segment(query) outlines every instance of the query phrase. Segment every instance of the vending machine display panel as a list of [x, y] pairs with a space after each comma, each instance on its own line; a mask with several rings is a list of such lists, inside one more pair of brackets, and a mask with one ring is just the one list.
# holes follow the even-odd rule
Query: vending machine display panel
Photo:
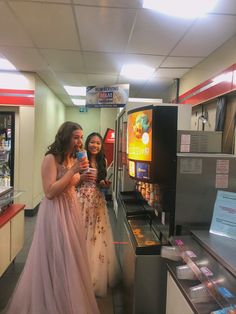
[[128, 158], [133, 160], [144, 161], [152, 161], [152, 124], [153, 120], [152, 113], [153, 115], [152, 109], [148, 109], [130, 113], [128, 116]]

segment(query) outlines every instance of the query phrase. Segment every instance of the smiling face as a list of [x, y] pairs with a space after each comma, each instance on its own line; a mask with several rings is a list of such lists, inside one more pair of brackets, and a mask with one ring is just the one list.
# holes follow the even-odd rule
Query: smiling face
[[102, 147], [102, 143], [101, 139], [97, 136], [96, 135], [92, 137], [91, 138], [88, 143], [88, 149], [91, 155], [96, 155], [100, 152]]

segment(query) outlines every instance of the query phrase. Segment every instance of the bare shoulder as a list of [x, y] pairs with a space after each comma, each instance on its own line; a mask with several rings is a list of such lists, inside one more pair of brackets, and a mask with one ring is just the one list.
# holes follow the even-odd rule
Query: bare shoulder
[[49, 154], [45, 156], [43, 160], [42, 165], [44, 167], [51, 166], [55, 165], [56, 167], [56, 160], [54, 155], [50, 154]]
[[44, 157], [43, 161], [50, 162], [54, 162], [55, 163], [56, 162], [55, 157], [53, 154], [48, 154]]

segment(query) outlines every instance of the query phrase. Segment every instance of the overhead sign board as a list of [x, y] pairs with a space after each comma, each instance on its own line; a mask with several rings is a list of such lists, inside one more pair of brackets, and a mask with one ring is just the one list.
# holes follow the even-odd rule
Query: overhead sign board
[[129, 84], [118, 84], [120, 85], [100, 86], [88, 86], [86, 90], [86, 106], [92, 108], [113, 108], [124, 107], [128, 101], [129, 93]]

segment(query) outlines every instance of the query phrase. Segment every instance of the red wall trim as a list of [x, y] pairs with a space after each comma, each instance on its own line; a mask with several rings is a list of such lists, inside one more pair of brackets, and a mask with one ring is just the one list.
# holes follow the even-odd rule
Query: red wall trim
[[35, 93], [34, 90], [27, 90], [7, 89], [1, 89], [0, 87], [0, 106], [3, 105], [21, 106], [20, 105], [34, 106]]
[[184, 104], [198, 105], [199, 104], [215, 98], [227, 93], [232, 92], [230, 91], [236, 90], [236, 64], [234, 64], [214, 77], [198, 85], [192, 89], [185, 93], [179, 96], [179, 103]]

